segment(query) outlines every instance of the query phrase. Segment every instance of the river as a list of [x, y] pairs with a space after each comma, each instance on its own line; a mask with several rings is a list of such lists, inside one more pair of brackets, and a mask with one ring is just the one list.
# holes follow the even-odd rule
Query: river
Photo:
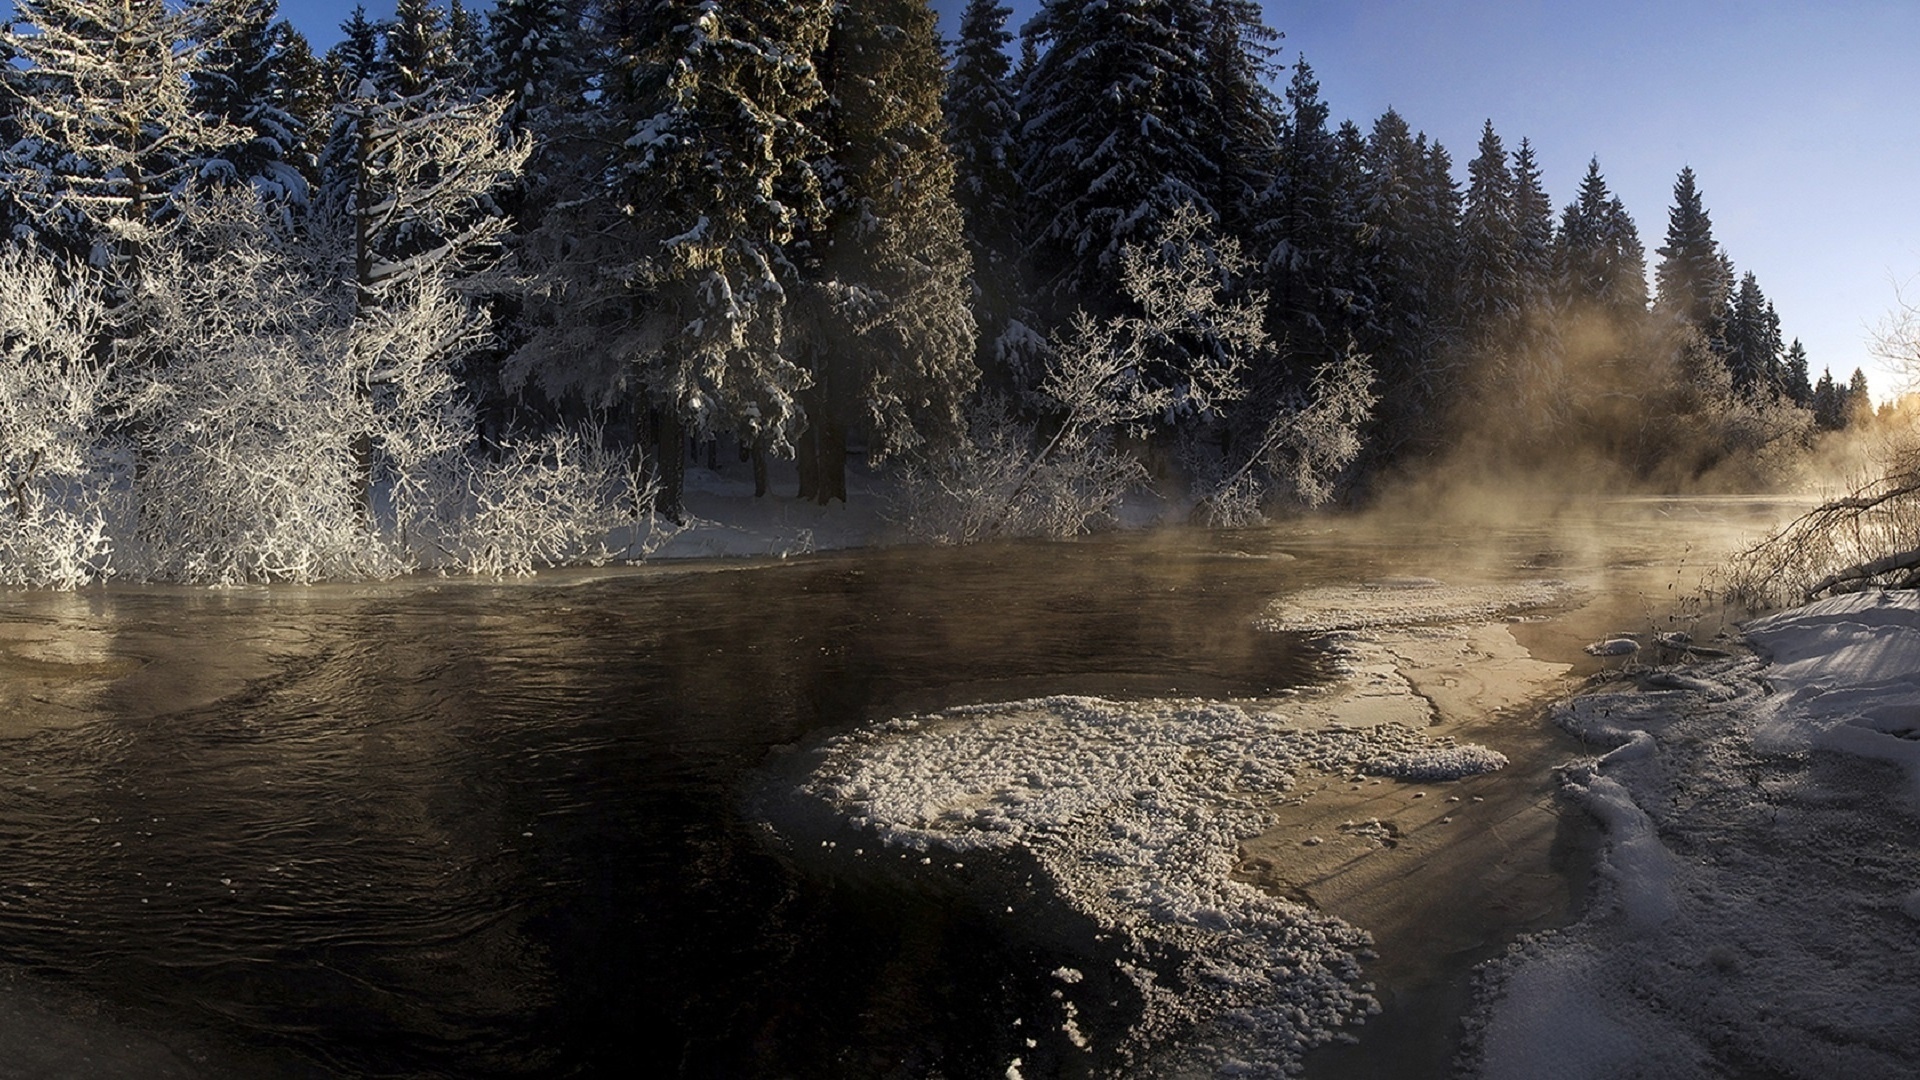
[[[598, 1076], [789, 1077], [999, 1076], [1027, 1038], [1007, 1021], [1053, 989], [1046, 976], [1085, 944], [1001, 919], [988, 878], [842, 872], [795, 853], [752, 809], [772, 758], [829, 734], [928, 710], [1049, 695], [1264, 699], [1332, 678], [1335, 663], [1314, 636], [1256, 625], [1280, 597], [1410, 575], [1449, 581], [1568, 580], [1576, 597], [1510, 630], [1530, 656], [1563, 672], [1554, 692], [1611, 663], [1581, 654], [1581, 643], [1667, 619], [1719, 550], [1780, 520], [1781, 505], [1753, 500], [1634, 500], [1515, 515], [1499, 521], [1327, 520], [1232, 532], [1191, 530], [955, 549], [890, 549], [765, 563], [709, 563], [546, 575], [524, 584], [422, 579], [375, 585], [209, 591], [150, 587], [0, 596], [0, 1076]], [[1556, 876], [1514, 912], [1465, 892], [1446, 910], [1466, 928], [1435, 936], [1415, 917], [1368, 908], [1363, 879], [1263, 884], [1327, 904], [1378, 938], [1374, 976], [1386, 1009], [1356, 1045], [1313, 1059], [1415, 1074], [1446, 1053], [1467, 964], [1521, 930], [1562, 920], [1579, 890], [1565, 830], [1537, 826], [1524, 843]], [[1463, 729], [1513, 761], [1493, 795], [1550, 815], [1550, 765], [1576, 752], [1526, 709], [1508, 709]], [[1128, 1002], [1083, 1018], [1091, 1032], [1128, 1025]], [[1098, 1074], [1097, 1055], [1061, 1073]]]

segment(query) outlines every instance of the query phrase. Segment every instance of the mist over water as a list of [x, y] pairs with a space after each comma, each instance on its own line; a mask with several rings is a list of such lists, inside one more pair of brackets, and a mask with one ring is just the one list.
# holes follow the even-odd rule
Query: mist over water
[[[1658, 615], [1718, 543], [1776, 520], [1779, 507], [1738, 501], [1627, 502], [1487, 521], [1372, 517], [1236, 532], [1181, 531], [1071, 543], [895, 550], [748, 567], [556, 575], [525, 585], [437, 583], [224, 592], [112, 589], [76, 597], [14, 596], [0, 620], [0, 669], [7, 671], [0, 788], [0, 1001], [54, 1019], [0, 1034], [0, 1054], [79, 1055], [89, 1032], [117, 1032], [101, 1074], [197, 1075], [622, 1076], [638, 1060], [684, 1076], [969, 1074], [1000, 1068], [1024, 1043], [1008, 1021], [1053, 988], [1046, 975], [1090, 946], [1039, 898], [1010, 926], [995, 890], [1021, 889], [1018, 868], [980, 866], [978, 878], [826, 870], [771, 841], [748, 801], [781, 749], [833, 731], [922, 710], [1051, 694], [1260, 698], [1328, 676], [1326, 659], [1307, 637], [1255, 629], [1269, 603], [1296, 590], [1414, 575], [1470, 582], [1565, 577], [1609, 602], [1514, 631], [1537, 655], [1570, 661], [1584, 641]], [[1106, 1014], [1083, 1017], [1088, 1032], [1125, 1028], [1131, 1005], [1119, 997]]]

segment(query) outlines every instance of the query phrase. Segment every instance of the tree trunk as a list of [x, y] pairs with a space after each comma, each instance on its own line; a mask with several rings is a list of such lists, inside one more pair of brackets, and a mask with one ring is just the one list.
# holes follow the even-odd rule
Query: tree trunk
[[743, 446], [743, 452], [750, 454], [756, 498], [766, 497], [769, 489], [768, 466], [766, 452], [763, 446], [756, 444], [749, 448]]
[[809, 419], [807, 426], [794, 442], [795, 459], [798, 475], [798, 488], [797, 495], [801, 500], [817, 501], [820, 483], [819, 424], [813, 417], [817, 415], [813, 407], [814, 402], [802, 399]]
[[656, 448], [655, 473], [659, 486], [656, 508], [675, 524], [684, 524], [686, 519], [684, 508], [684, 486], [687, 443], [684, 423], [676, 408], [670, 405], [653, 410], [652, 414]]
[[821, 425], [817, 447], [818, 457], [816, 502], [824, 507], [834, 498], [847, 503], [846, 463], [847, 455], [845, 426], [835, 420], [830, 419]]

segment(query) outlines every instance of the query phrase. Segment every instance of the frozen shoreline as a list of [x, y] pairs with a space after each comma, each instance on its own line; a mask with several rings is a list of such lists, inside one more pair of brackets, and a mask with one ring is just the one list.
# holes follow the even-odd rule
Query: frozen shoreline
[[1746, 631], [1762, 655], [1710, 663], [1656, 688], [1587, 694], [1556, 706], [1555, 721], [1605, 754], [1562, 768], [1563, 795], [1595, 816], [1604, 829], [1595, 896], [1580, 923], [1524, 940], [1484, 972], [1465, 1064], [1485, 1078], [1650, 1076], [1912, 1077], [1920, 1019], [1920, 850], [1915, 818], [1920, 788], [1920, 593], [1855, 593], [1756, 620]]

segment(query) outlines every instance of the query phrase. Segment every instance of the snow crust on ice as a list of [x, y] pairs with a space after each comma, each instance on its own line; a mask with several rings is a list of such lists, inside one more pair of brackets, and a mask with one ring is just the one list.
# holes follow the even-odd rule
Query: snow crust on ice
[[1920, 820], [1916, 820], [1914, 735], [1920, 727], [1920, 594], [1866, 593], [1838, 597], [1754, 622], [1745, 629], [1762, 656], [1721, 661], [1647, 682], [1658, 689], [1588, 694], [1555, 707], [1552, 719], [1605, 754], [1561, 769], [1562, 793], [1597, 819], [1604, 833], [1590, 906], [1578, 925], [1526, 939], [1484, 970], [1464, 1065], [1480, 1077], [1647, 1076], [1914, 1077], [1920, 1029]]
[[1330, 586], [1304, 590], [1273, 601], [1259, 626], [1267, 630], [1310, 633], [1371, 630], [1420, 625], [1485, 622], [1566, 602], [1580, 591], [1565, 581], [1547, 579], [1514, 583], [1475, 585], [1452, 585], [1430, 578], [1393, 578], [1367, 583], [1357, 590], [1349, 586]]
[[1442, 782], [1456, 780], [1504, 768], [1509, 761], [1504, 755], [1477, 745], [1462, 746], [1433, 746], [1364, 762], [1360, 767], [1362, 771], [1374, 775], [1416, 782]]
[[[1134, 1074], [1279, 1076], [1297, 1068], [1303, 1053], [1378, 1009], [1358, 965], [1371, 940], [1363, 930], [1233, 879], [1239, 844], [1272, 823], [1266, 808], [1292, 789], [1300, 770], [1347, 772], [1369, 762], [1403, 762], [1468, 774], [1505, 760], [1478, 747], [1458, 747], [1397, 723], [1356, 726], [1337, 723], [1338, 694], [1269, 707], [1200, 700], [1126, 702], [1065, 696], [956, 708], [857, 730], [827, 741], [795, 795], [824, 804], [893, 847], [916, 851], [1020, 850], [1032, 857], [1057, 897], [1125, 944], [1120, 973], [1139, 990], [1145, 1013], [1116, 1055]], [[1067, 995], [1079, 989], [1077, 968], [1053, 972]]]

